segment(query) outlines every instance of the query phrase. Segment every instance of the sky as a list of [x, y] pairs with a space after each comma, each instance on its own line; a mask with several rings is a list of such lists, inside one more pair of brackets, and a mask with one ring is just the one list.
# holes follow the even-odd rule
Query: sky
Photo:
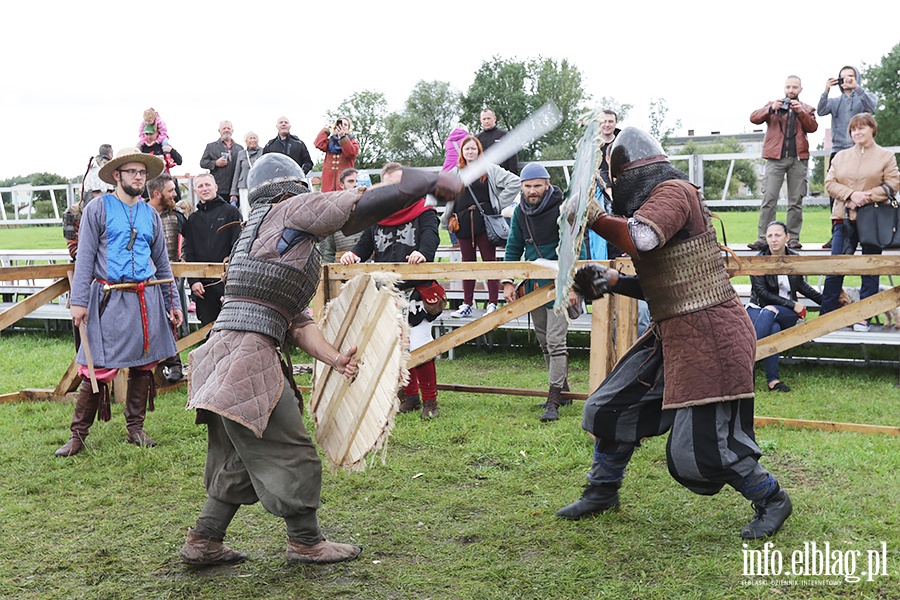
[[[290, 117], [293, 132], [306, 142], [315, 160], [323, 156], [311, 146], [329, 111], [355, 92], [369, 90], [384, 93], [391, 111], [399, 111], [417, 81], [445, 81], [465, 93], [482, 63], [493, 59], [566, 58], [580, 69], [593, 106], [603, 96], [634, 105], [624, 124], [647, 128], [650, 100], [665, 99], [669, 123], [682, 122], [675, 134], [739, 133], [752, 131], [749, 113], [782, 96], [785, 77], [796, 73], [804, 83], [800, 99], [815, 106], [827, 80], [844, 65], [877, 64], [900, 40], [895, 18], [879, 18], [874, 3], [856, 17], [837, 20], [834, 15], [858, 11], [846, 2], [768, 3], [737, 1], [628, 2], [594, 3], [469, 2], [426, 3], [401, 1], [365, 2], [199, 2], [184, 0], [180, 2], [134, 3], [5, 2], [0, 47], [4, 83], [0, 99], [0, 179], [42, 171], [73, 177], [81, 174], [101, 143], [111, 143], [116, 150], [135, 144], [143, 110], [152, 105], [167, 123], [172, 144], [186, 159], [175, 174], [200, 173], [199, 160], [207, 143], [218, 138], [217, 127], [223, 118], [232, 121], [238, 142], [252, 129], [263, 142], [275, 136], [275, 122], [281, 114]], [[811, 143], [821, 142], [831, 117], [823, 117]]]

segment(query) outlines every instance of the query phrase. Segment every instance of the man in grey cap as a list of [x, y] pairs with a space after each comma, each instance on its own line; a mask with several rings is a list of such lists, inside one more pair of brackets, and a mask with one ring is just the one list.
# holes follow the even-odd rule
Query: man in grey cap
[[[557, 221], [564, 196], [560, 188], [550, 183], [550, 175], [544, 167], [536, 163], [529, 163], [523, 168], [520, 176], [523, 199], [513, 213], [504, 259], [508, 262], [521, 260], [530, 261], [541, 259], [556, 260], [560, 234]], [[531, 316], [539, 343], [549, 370], [549, 393], [540, 420], [545, 422], [558, 420], [558, 407], [563, 404], [572, 404], [570, 399], [563, 401], [561, 393], [568, 390], [567, 377], [568, 358], [567, 347], [568, 322], [565, 316], [556, 313], [553, 309], [553, 301], [532, 311]], [[516, 300], [516, 288], [511, 280], [504, 280], [504, 297], [508, 303]], [[528, 280], [525, 287], [528, 293], [551, 282], [543, 280]], [[574, 292], [570, 294], [570, 305], [577, 306], [581, 301]]]

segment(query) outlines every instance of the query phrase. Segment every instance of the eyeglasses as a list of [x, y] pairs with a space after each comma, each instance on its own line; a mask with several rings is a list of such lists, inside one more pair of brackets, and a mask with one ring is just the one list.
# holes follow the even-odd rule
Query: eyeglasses
[[125, 173], [133, 177], [139, 177], [146, 178], [148, 172], [147, 170], [129, 169], [119, 169], [118, 171], [121, 173]]

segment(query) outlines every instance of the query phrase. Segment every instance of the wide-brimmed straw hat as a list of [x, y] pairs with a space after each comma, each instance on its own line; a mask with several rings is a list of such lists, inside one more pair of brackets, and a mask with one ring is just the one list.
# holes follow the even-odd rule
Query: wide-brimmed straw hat
[[98, 174], [101, 180], [112, 185], [116, 185], [116, 182], [112, 175], [113, 172], [123, 165], [133, 162], [139, 162], [143, 164], [147, 167], [147, 181], [160, 175], [164, 169], [164, 163], [162, 159], [154, 155], [142, 153], [138, 148], [126, 148], [119, 151], [114, 159], [111, 160], [100, 169]]

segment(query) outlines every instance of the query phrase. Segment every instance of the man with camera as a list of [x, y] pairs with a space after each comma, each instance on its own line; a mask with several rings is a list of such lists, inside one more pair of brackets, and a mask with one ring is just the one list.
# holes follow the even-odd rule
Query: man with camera
[[338, 117], [333, 126], [327, 126], [320, 131], [314, 142], [315, 147], [326, 154], [322, 169], [321, 192], [337, 191], [343, 189], [339, 182], [339, 175], [347, 170], [353, 168], [360, 149], [358, 142], [351, 133], [351, 120], [346, 117]]
[[766, 161], [766, 174], [763, 199], [760, 211], [757, 240], [748, 245], [751, 250], [761, 250], [767, 246], [765, 236], [767, 224], [775, 220], [779, 192], [786, 176], [788, 191], [787, 225], [791, 249], [799, 249], [802, 223], [802, 201], [807, 189], [809, 149], [807, 134], [816, 131], [818, 127], [813, 107], [799, 101], [798, 96], [802, 90], [800, 77], [792, 75], [785, 82], [785, 96], [767, 104], [750, 115], [750, 122], [757, 125], [766, 123], [767, 129], [764, 140], [762, 156]]

